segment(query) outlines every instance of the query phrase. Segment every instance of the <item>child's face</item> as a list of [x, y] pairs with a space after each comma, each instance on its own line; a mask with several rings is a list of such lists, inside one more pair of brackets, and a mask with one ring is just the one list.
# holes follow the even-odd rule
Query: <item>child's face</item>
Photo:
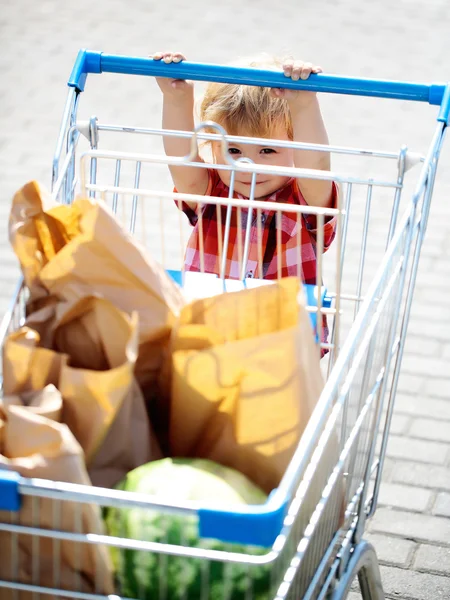
[[[284, 148], [274, 147], [269, 144], [262, 146], [250, 144], [229, 144], [228, 151], [233, 159], [246, 158], [257, 164], [293, 167], [293, 163], [294, 151], [290, 148]], [[255, 198], [258, 199], [265, 198], [284, 186], [291, 177], [285, 176], [259, 174], [256, 175]], [[252, 175], [248, 173], [236, 172], [235, 177], [235, 191], [244, 196], [249, 198], [250, 192]], [[213, 142], [212, 145], [214, 160], [216, 164], [227, 164], [223, 155], [220, 142]], [[222, 181], [228, 186], [230, 185], [231, 171], [222, 170], [218, 169], [218, 173]], [[287, 133], [284, 129], [280, 128], [273, 137], [273, 139], [284, 140], [289, 141]]]

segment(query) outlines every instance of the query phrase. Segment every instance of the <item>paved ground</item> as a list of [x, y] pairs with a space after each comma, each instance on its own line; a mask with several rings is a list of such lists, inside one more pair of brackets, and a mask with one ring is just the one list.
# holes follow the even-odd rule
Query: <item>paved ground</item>
[[[16, 0], [13, 4], [3, 1], [0, 13], [0, 153], [1, 281], [0, 308], [3, 313], [17, 274], [16, 262], [8, 248], [6, 229], [10, 198], [15, 190], [29, 179], [36, 178], [48, 185], [52, 155], [66, 93], [65, 84], [78, 48], [87, 47], [114, 53], [145, 55], [157, 49], [180, 49], [195, 61], [218, 62], [263, 50], [278, 53], [287, 51], [322, 64], [328, 72], [429, 82], [450, 79], [450, 6], [447, 0], [405, 0], [364, 3], [353, 0], [318, 0], [314, 2], [254, 0], [228, 2], [167, 0], [157, 3], [151, 0], [78, 2]], [[414, 600], [450, 598], [450, 313], [447, 295], [450, 291], [450, 267], [448, 237], [450, 233], [450, 139], [446, 142], [439, 173], [415, 299], [408, 343], [399, 389], [379, 509], [371, 525], [369, 537], [374, 542], [381, 561], [384, 587], [388, 597]], [[338, 144], [396, 150], [403, 142], [416, 151], [426, 151], [434, 126], [436, 109], [402, 102], [326, 97], [322, 101], [331, 140]], [[150, 126], [159, 124], [160, 97], [153, 82], [139, 78], [101, 76], [91, 78], [80, 110], [84, 116], [96, 113], [103, 121]]]

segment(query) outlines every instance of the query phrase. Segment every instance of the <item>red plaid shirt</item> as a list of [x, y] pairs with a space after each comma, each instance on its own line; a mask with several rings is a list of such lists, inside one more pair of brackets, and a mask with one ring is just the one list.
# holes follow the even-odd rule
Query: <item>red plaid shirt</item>
[[[267, 279], [277, 279], [280, 261], [280, 277], [301, 276], [303, 281], [308, 284], [316, 284], [316, 215], [311, 215], [281, 212], [281, 257], [278, 257], [278, 248], [277, 219], [274, 211], [261, 211], [261, 219], [260, 234], [263, 242], [258, 243], [257, 211], [254, 209], [250, 238], [249, 254], [246, 269], [246, 276]], [[197, 205], [195, 212], [186, 203], [182, 203], [181, 208], [194, 228], [187, 245], [185, 257], [185, 270], [201, 272], [200, 251], [199, 210], [202, 210], [202, 217], [204, 272], [209, 273], [220, 274], [220, 258], [218, 232], [218, 210], [216, 205]], [[239, 252], [243, 253], [247, 216], [248, 212], [245, 208], [241, 210], [241, 220], [242, 242], [240, 251], [238, 243], [238, 209], [232, 208], [225, 274], [226, 278], [239, 279], [241, 275], [240, 270]], [[292, 178], [279, 190], [273, 193], [267, 200], [273, 202], [298, 205], [308, 205], [299, 189], [296, 179]], [[228, 198], [230, 189], [220, 178], [216, 170], [208, 168], [209, 182], [205, 195]], [[325, 218], [324, 231], [324, 252], [328, 249], [334, 239], [336, 222], [334, 218]], [[221, 206], [222, 241], [225, 225], [227, 207]], [[333, 183], [332, 208], [337, 206], [337, 186]], [[259, 258], [262, 254], [262, 274], [260, 271]], [[234, 198], [245, 199], [242, 195], [235, 193]]]

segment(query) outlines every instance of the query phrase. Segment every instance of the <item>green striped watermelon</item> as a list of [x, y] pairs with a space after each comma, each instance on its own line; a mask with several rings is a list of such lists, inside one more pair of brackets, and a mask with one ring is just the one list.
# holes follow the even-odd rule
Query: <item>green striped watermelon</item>
[[[208, 561], [133, 550], [120, 550], [110, 547], [120, 593], [127, 597], [150, 600], [163, 598], [169, 600], [200, 600], [204, 598], [210, 600], [244, 600], [250, 597], [255, 600], [265, 600], [269, 597], [270, 581], [270, 566], [249, 567], [245, 565]], [[168, 500], [172, 502], [197, 501], [209, 506], [218, 505], [229, 507], [245, 504], [263, 504], [267, 496], [238, 472], [207, 460], [195, 459], [169, 459], [149, 463], [132, 471], [117, 487], [123, 490], [152, 495], [159, 501]], [[263, 549], [224, 543], [210, 539], [198, 539], [197, 517], [166, 514], [146, 509], [126, 509], [110, 508], [107, 512], [105, 521], [109, 535], [133, 539], [210, 549], [260, 554], [266, 553]], [[249, 587], [252, 593], [249, 597]]]

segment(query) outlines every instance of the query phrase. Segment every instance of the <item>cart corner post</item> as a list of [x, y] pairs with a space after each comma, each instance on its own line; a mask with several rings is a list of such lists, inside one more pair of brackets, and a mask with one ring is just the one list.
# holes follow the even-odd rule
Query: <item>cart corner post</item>
[[450, 123], [450, 81], [445, 87], [440, 106], [440, 109], [437, 120], [444, 123], [448, 126]]
[[19, 485], [22, 478], [17, 472], [4, 469], [0, 470], [0, 510], [16, 512], [21, 508], [21, 498], [19, 489]]
[[87, 50], [82, 48], [78, 53], [78, 54], [68, 81], [68, 86], [75, 88], [80, 92], [84, 91], [86, 81], [88, 73], [101, 73], [101, 52]]

